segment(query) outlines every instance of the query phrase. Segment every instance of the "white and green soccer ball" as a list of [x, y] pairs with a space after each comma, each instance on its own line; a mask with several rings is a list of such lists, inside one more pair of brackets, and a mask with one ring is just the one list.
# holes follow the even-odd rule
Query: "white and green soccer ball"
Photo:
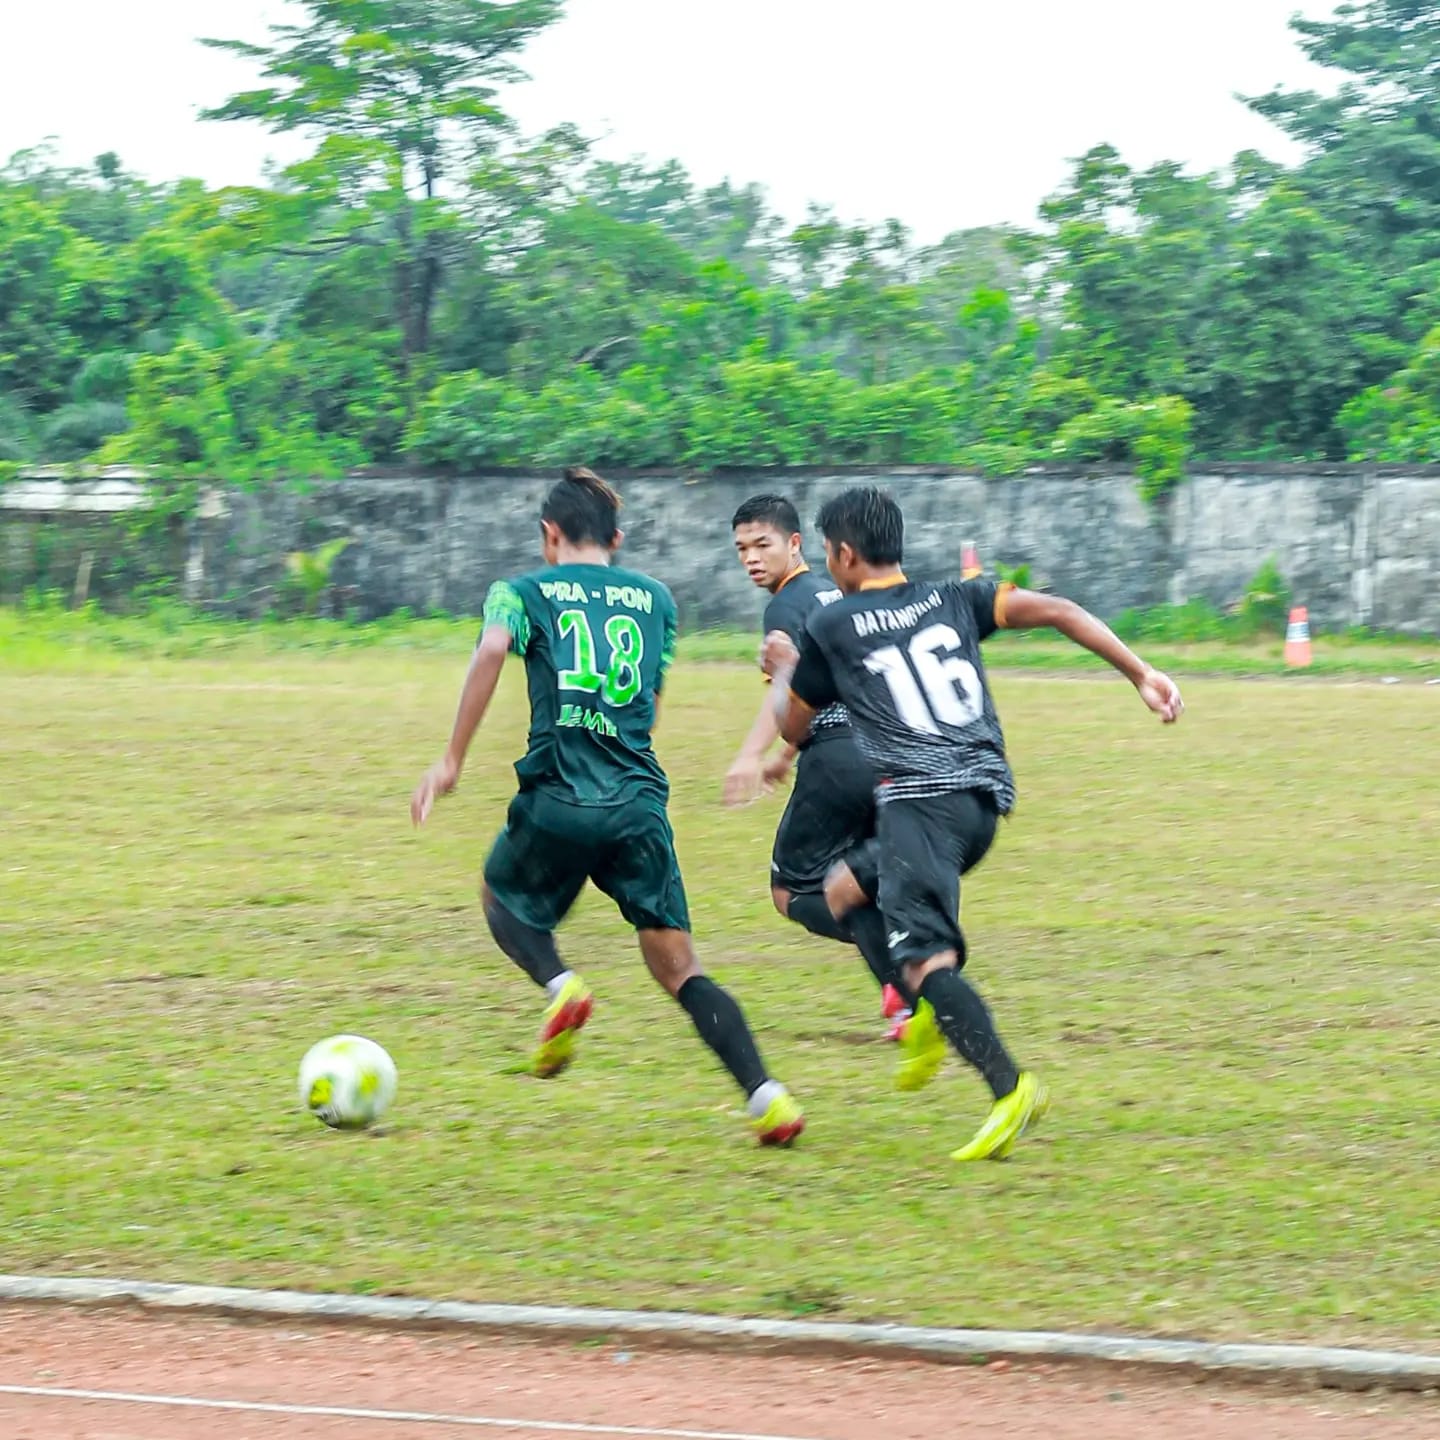
[[319, 1120], [333, 1129], [362, 1129], [377, 1121], [394, 1099], [398, 1079], [395, 1064], [384, 1048], [366, 1037], [342, 1034], [318, 1042], [304, 1055], [299, 1072], [299, 1095], [301, 1103]]

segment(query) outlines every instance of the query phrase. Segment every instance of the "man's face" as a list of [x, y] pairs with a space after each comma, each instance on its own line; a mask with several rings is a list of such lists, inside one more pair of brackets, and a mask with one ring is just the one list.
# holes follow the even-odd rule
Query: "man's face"
[[756, 522], [747, 522], [736, 526], [734, 532], [735, 547], [740, 561], [754, 584], [773, 593], [799, 562], [801, 538], [798, 533], [787, 535], [772, 525]]

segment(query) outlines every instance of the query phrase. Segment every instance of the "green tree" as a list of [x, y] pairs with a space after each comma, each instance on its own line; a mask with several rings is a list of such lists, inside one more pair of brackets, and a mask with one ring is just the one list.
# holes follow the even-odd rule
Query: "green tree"
[[1383, 385], [1374, 386], [1353, 397], [1340, 412], [1339, 424], [1346, 441], [1345, 457], [1355, 460], [1434, 463], [1440, 459], [1440, 326], [1429, 332], [1407, 364]]
[[511, 56], [560, 14], [560, 0], [300, 0], [305, 22], [272, 26], [269, 46], [234, 40], [206, 40], [207, 44], [259, 63], [268, 83], [205, 113], [212, 120], [258, 122], [273, 131], [319, 137], [315, 153], [286, 170], [282, 195], [251, 191], [247, 208], [232, 218], [261, 243], [295, 242], [310, 250], [372, 246], [380, 248], [388, 272], [390, 304], [407, 362], [430, 352], [434, 311], [456, 249], [457, 216], [445, 197], [447, 185], [456, 187], [512, 128], [495, 101], [498, 85], [519, 75]]
[[1185, 390], [1188, 377], [1204, 364], [1215, 339], [1214, 306], [1230, 266], [1231, 224], [1224, 190], [1213, 176], [1186, 177], [1172, 164], [1160, 164], [1145, 172], [1133, 173], [1111, 146], [1097, 146], [1078, 161], [1068, 186], [1041, 206], [1041, 217], [1049, 224], [1043, 297], [1061, 321], [1054, 348], [1066, 371], [1089, 382], [1103, 393], [1130, 398]]
[[1328, 20], [1292, 19], [1291, 25], [1307, 58], [1341, 77], [1333, 94], [1277, 89], [1248, 101], [1254, 109], [1305, 145], [1311, 156], [1293, 178], [1312, 204], [1345, 232], [1347, 248], [1374, 261], [1373, 282], [1387, 299], [1393, 335], [1411, 347], [1440, 319], [1440, 92], [1434, 80], [1440, 69], [1440, 5], [1419, 0], [1366, 0], [1341, 5]]
[[1397, 362], [1398, 348], [1384, 337], [1383, 299], [1371, 268], [1347, 246], [1347, 231], [1320, 213], [1288, 179], [1281, 179], [1258, 206], [1234, 226], [1233, 261], [1214, 304], [1214, 338], [1182, 384], [1202, 412], [1197, 429], [1208, 453], [1295, 459], [1306, 456], [1341, 459], [1345, 449], [1335, 421], [1346, 400]]
[[0, 391], [8, 391], [23, 407], [48, 410], [63, 399], [66, 386], [79, 358], [78, 346], [64, 319], [66, 288], [78, 268], [84, 270], [87, 257], [81, 251], [78, 236], [62, 223], [54, 209], [12, 188], [0, 189]]

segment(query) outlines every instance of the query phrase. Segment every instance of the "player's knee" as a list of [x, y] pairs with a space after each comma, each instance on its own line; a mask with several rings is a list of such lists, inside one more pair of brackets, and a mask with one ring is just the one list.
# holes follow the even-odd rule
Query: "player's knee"
[[692, 954], [688, 958], [671, 960], [660, 964], [650, 963], [649, 967], [653, 978], [672, 998], [678, 998], [679, 992], [690, 980], [703, 974], [703, 970], [696, 957]]
[[771, 893], [774, 907], [781, 916], [788, 918], [792, 893], [786, 888], [773, 885]]
[[678, 992], [690, 979], [704, 973], [688, 932], [673, 930], [641, 930], [638, 934], [642, 954], [654, 980], [673, 997], [678, 996]]
[[921, 986], [926, 978], [931, 974], [944, 969], [956, 968], [959, 958], [957, 952], [952, 950], [937, 954], [925, 959], [903, 962], [902, 973], [906, 985], [913, 994], [918, 994]]
[[866, 903], [869, 899], [859, 885], [848, 865], [843, 861], [839, 861], [827, 872], [823, 889], [824, 897], [832, 915], [837, 919], [842, 919], [852, 910]]

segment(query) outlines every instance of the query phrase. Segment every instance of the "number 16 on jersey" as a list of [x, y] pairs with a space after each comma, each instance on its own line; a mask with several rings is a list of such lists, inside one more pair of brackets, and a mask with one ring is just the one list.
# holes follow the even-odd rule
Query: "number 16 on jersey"
[[885, 679], [898, 717], [913, 732], [941, 737], [943, 727], [960, 730], [978, 721], [984, 713], [984, 687], [975, 666], [959, 653], [963, 644], [956, 629], [940, 622], [915, 633], [904, 650], [893, 644], [866, 655], [864, 663], [868, 671]]

